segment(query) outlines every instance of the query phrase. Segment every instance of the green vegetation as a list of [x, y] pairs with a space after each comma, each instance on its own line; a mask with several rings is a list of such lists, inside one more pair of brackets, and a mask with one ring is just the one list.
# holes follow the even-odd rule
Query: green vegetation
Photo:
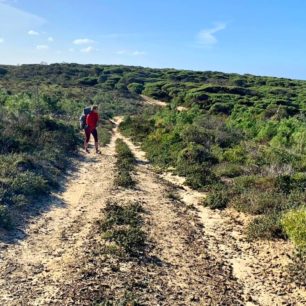
[[52, 118], [51, 113], [50, 116], [40, 114], [35, 111], [35, 100], [27, 98], [27, 110], [22, 110], [25, 97], [2, 95], [4, 101], [0, 107], [0, 144], [1, 142], [0, 154], [0, 226], [8, 229], [13, 227], [14, 221], [10, 215], [14, 212], [20, 211], [24, 209], [29, 210], [31, 204], [37, 202], [38, 197], [45, 195], [53, 188], [58, 187], [59, 183], [58, 176], [68, 167], [69, 156], [75, 153], [78, 145], [80, 143], [78, 133], [72, 126], [59, 119]]
[[[134, 114], [141, 109], [139, 102], [133, 95], [115, 90], [107, 91], [92, 87], [94, 83], [87, 81], [86, 85], [82, 85], [81, 79], [87, 77], [82, 71], [74, 80], [73, 66], [57, 65], [46, 66], [42, 65], [25, 65], [23, 66], [6, 66], [0, 67], [0, 227], [8, 229], [13, 228], [14, 224], [23, 221], [19, 216], [24, 216], [23, 210], [31, 213], [35, 203], [39, 202], [41, 196], [47, 195], [52, 189], [59, 187], [60, 179], [69, 165], [70, 158], [76, 155], [78, 147], [82, 145], [81, 136], [78, 126], [78, 119], [84, 107], [93, 103], [98, 104], [102, 119], [99, 128], [99, 140], [102, 145], [108, 144], [110, 140], [112, 127], [108, 120], [112, 116], [120, 114]], [[62, 73], [67, 74], [62, 78]], [[73, 78], [67, 76], [73, 74]]]
[[[306, 153], [305, 94], [306, 82], [302, 81], [245, 75], [226, 74], [215, 72], [200, 72], [168, 70], [155, 70], [155, 74], [151, 74], [151, 69], [143, 72], [151, 77], [143, 77], [143, 82], [136, 81], [144, 86], [142, 94], [167, 102], [169, 106], [152, 115], [144, 113], [134, 116], [128, 116], [120, 127], [125, 135], [140, 143], [152, 162], [162, 168], [174, 168], [177, 173], [186, 177], [186, 183], [194, 188], [209, 191], [209, 195], [203, 204], [213, 208], [223, 209], [228, 206], [234, 207], [240, 211], [257, 216], [247, 229], [250, 239], [261, 238], [271, 239], [288, 237], [298, 244], [293, 232], [305, 232], [304, 228], [287, 229], [283, 217], [295, 210], [302, 220], [300, 207], [305, 203]], [[187, 111], [176, 111], [178, 105], [188, 107]]]
[[289, 238], [301, 249], [302, 249], [306, 250], [306, 208], [302, 206], [302, 208], [297, 209], [287, 212], [283, 217], [281, 221], [285, 231]]
[[130, 203], [125, 206], [121, 206], [116, 203], [109, 202], [104, 210], [104, 219], [100, 223], [100, 229], [103, 234], [103, 238], [112, 243], [121, 250], [127, 255], [132, 256], [140, 256], [144, 252], [145, 244], [145, 234], [141, 228], [142, 223], [141, 214], [143, 211], [141, 205], [138, 203]]
[[134, 156], [127, 144], [121, 139], [117, 139], [116, 142], [116, 148], [115, 148], [117, 155], [116, 167], [118, 172], [115, 179], [115, 184], [118, 186], [126, 188], [130, 188], [134, 186], [135, 185], [135, 181], [133, 180], [131, 176], [131, 172], [133, 171], [136, 161]]
[[207, 207], [209, 207], [213, 209], [222, 209], [226, 208], [229, 201], [229, 196], [228, 192], [224, 186], [222, 186], [216, 185], [213, 191], [210, 192], [207, 197], [203, 201], [203, 205]]
[[280, 222], [279, 217], [277, 214], [268, 214], [255, 218], [249, 225], [247, 231], [248, 238], [253, 239], [261, 238], [266, 239], [280, 238], [284, 238], [284, 236]]
[[[135, 67], [100, 65], [54, 64], [42, 65], [0, 66], [1, 145], [0, 160], [1, 183], [0, 187], [1, 223], [9, 228], [10, 220], [7, 214], [14, 206], [21, 206], [30, 201], [32, 195], [45, 193], [52, 184], [56, 185], [55, 177], [67, 166], [66, 151], [73, 152], [79, 140], [71, 122], [76, 122], [82, 108], [92, 102], [99, 105], [103, 120], [119, 114], [127, 115], [120, 128], [124, 134], [141, 143], [149, 159], [161, 168], [174, 168], [177, 173], [186, 177], [186, 183], [197, 189], [210, 191], [204, 204], [214, 208], [234, 207], [240, 211], [255, 215], [255, 219], [250, 225], [248, 231], [250, 238], [262, 237], [271, 239], [287, 236], [300, 247], [303, 243], [305, 228], [300, 225], [304, 222], [303, 206], [306, 199], [306, 82], [290, 79], [231, 74], [210, 71], [202, 72]], [[122, 158], [118, 155], [119, 185], [132, 186], [131, 172], [133, 168], [132, 158], [122, 144], [117, 144], [117, 150], [124, 152]], [[139, 99], [139, 94], [162, 100], [169, 105], [164, 109], [146, 111]], [[100, 132], [101, 142], [105, 144], [109, 141], [110, 129], [104, 127]], [[189, 110], [180, 112], [176, 110], [177, 106], [185, 106]], [[294, 223], [293, 218], [300, 221]]]

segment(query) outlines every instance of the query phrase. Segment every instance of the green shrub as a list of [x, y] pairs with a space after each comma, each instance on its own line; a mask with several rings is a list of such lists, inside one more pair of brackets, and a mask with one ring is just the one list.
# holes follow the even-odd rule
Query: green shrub
[[247, 235], [249, 239], [267, 239], [284, 238], [285, 236], [282, 230], [282, 227], [280, 222], [280, 218], [278, 214], [268, 214], [268, 215], [257, 217], [252, 221], [249, 224], [247, 230]]
[[130, 203], [126, 206], [121, 206], [116, 203], [109, 202], [104, 210], [105, 217], [100, 223], [100, 228], [103, 233], [103, 238], [110, 241], [110, 242], [114, 242], [128, 254], [132, 256], [138, 256], [144, 252], [146, 235], [141, 229], [142, 219], [140, 214], [143, 212], [142, 208], [139, 203]]
[[48, 192], [49, 188], [48, 189], [47, 181], [41, 176], [29, 171], [25, 171], [27, 172], [20, 173], [12, 180], [11, 187], [13, 192], [17, 194], [22, 194], [26, 196], [29, 196], [34, 197], [41, 194]]
[[233, 178], [242, 175], [244, 171], [242, 166], [235, 164], [227, 163], [223, 163], [218, 165], [213, 168], [213, 172], [216, 176], [220, 177], [224, 177]]
[[145, 235], [143, 231], [139, 228], [137, 227], [130, 227], [126, 228], [119, 228], [111, 230], [107, 232], [105, 237], [109, 238], [108, 239], [108, 240], [116, 242], [119, 246], [123, 247], [124, 250], [129, 254], [135, 256], [139, 254], [145, 246]]
[[217, 188], [209, 193], [203, 202], [204, 206], [214, 209], [222, 209], [226, 208], [229, 201], [229, 195], [226, 189], [224, 188]]
[[232, 163], [236, 163], [239, 164], [239, 163], [243, 164], [245, 161], [247, 157], [247, 153], [245, 148], [243, 146], [239, 145], [232, 148], [230, 148], [225, 151], [224, 150], [223, 156], [224, 160]]
[[135, 182], [128, 171], [119, 171], [119, 172], [116, 176], [114, 181], [115, 185], [125, 188], [131, 188], [135, 186]]
[[285, 213], [281, 220], [281, 223], [283, 227], [285, 232], [288, 236], [298, 248], [302, 249], [306, 249], [306, 208], [304, 207], [300, 207], [302, 208], [292, 210]]
[[248, 190], [233, 198], [230, 204], [235, 207], [237, 210], [255, 215], [262, 214], [273, 213], [279, 212], [283, 210], [286, 204], [286, 197], [282, 194], [266, 192], [261, 192], [258, 190]]
[[98, 84], [98, 79], [94, 77], [86, 77], [84, 78], [79, 80], [79, 82], [81, 85], [92, 86], [96, 86], [94, 85]]
[[136, 161], [134, 156], [127, 144], [121, 139], [117, 139], [116, 141], [116, 145], [115, 149], [117, 154], [117, 158], [116, 165], [118, 172], [115, 178], [115, 185], [120, 186], [126, 188], [131, 188], [135, 185], [135, 181], [132, 178], [130, 173], [134, 168]]
[[[202, 164], [198, 165], [196, 164], [185, 168], [179, 168], [179, 174], [183, 175], [186, 177], [186, 181], [185, 181], [187, 185], [195, 189], [204, 189], [217, 182], [217, 178], [215, 176], [210, 170], [208, 165]], [[181, 171], [183, 170], [184, 172]]]
[[137, 226], [141, 225], [141, 220], [138, 215], [144, 211], [141, 206], [138, 202], [130, 203], [126, 206], [122, 206], [117, 203], [112, 202], [108, 201], [104, 211], [106, 215], [105, 221], [100, 223], [100, 227], [102, 231], [106, 231], [111, 228], [115, 225], [126, 225]]
[[258, 191], [264, 192], [266, 191], [273, 192], [277, 191], [276, 186], [276, 178], [271, 176], [262, 176], [251, 175], [247, 176], [241, 176], [234, 179], [234, 187], [243, 192], [247, 189], [255, 189]]
[[296, 208], [300, 207], [306, 203], [306, 193], [304, 190], [296, 189], [295, 189], [287, 196], [287, 200], [285, 208], [285, 210], [294, 209], [298, 209]]
[[6, 229], [11, 229], [12, 227], [12, 220], [9, 211], [7, 207], [3, 205], [0, 205], [0, 227], [2, 227]]
[[117, 139], [116, 141], [116, 145], [115, 149], [117, 154], [117, 157], [116, 166], [118, 170], [118, 174], [115, 181], [117, 185], [124, 187], [131, 187], [135, 184], [131, 177], [130, 173], [134, 168], [136, 161], [134, 156], [132, 152], [126, 143], [121, 139]]
[[141, 94], [144, 89], [144, 88], [143, 84], [137, 83], [132, 83], [128, 85], [128, 89], [131, 93], [140, 94]]

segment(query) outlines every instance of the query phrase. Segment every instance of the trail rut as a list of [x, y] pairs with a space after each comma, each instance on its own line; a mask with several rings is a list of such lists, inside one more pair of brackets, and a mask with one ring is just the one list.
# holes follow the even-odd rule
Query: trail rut
[[[0, 243], [0, 305], [94, 305], [99, 301], [109, 301], [118, 302], [127, 290], [133, 291], [142, 305], [249, 305], [305, 305], [306, 301], [304, 290], [286, 282], [284, 276], [286, 257], [293, 250], [288, 243], [273, 242], [249, 243], [243, 235], [244, 217], [231, 211], [215, 212], [203, 207], [200, 203], [205, 194], [191, 190], [184, 185], [184, 179], [167, 173], [161, 174], [156, 173], [145, 157], [142, 150], [120, 134], [116, 127], [111, 143], [102, 150], [102, 156], [88, 155], [78, 162], [76, 171], [68, 182], [63, 193], [54, 197], [56, 204], [42, 215], [34, 218], [25, 231], [25, 237], [12, 244]], [[101, 210], [105, 207], [107, 200], [122, 202], [137, 201], [144, 207], [143, 228], [147, 235], [147, 248], [145, 257], [126, 261], [115, 259], [101, 253], [101, 234], [97, 229], [96, 222], [103, 217]], [[116, 138], [123, 138], [136, 156], [138, 163], [133, 176], [136, 182], [136, 189], [122, 189], [114, 186], [113, 179], [116, 172], [115, 163], [115, 142]], [[117, 124], [122, 119], [117, 118]]]
[[70, 180], [65, 187], [65, 191], [52, 201], [58, 202], [51, 210], [32, 220], [31, 224], [25, 229], [25, 238], [13, 244], [1, 243], [0, 263], [0, 305], [46, 305], [55, 298], [59, 288], [70, 281], [70, 277], [75, 271], [70, 269], [71, 264], [76, 262], [81, 255], [83, 243], [91, 229], [92, 225], [99, 216], [99, 212], [105, 203], [105, 197], [109, 192], [112, 186], [114, 155], [114, 141], [103, 152], [101, 156], [96, 155], [83, 156], [83, 160], [76, 165], [77, 171]]

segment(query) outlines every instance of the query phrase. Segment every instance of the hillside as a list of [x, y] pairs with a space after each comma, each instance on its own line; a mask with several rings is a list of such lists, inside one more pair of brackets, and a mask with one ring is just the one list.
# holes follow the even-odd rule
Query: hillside
[[[306, 246], [306, 81], [215, 72], [202, 72], [122, 66], [63, 64], [42, 65], [0, 66], [0, 230], [3, 265], [0, 271], [0, 301], [9, 305], [157, 305], [270, 305], [301, 305], [305, 304]], [[79, 152], [82, 142], [78, 127], [78, 118], [85, 105], [98, 104], [102, 120], [98, 131], [103, 156], [85, 155]], [[109, 123], [108, 118], [116, 119], [116, 126]]]

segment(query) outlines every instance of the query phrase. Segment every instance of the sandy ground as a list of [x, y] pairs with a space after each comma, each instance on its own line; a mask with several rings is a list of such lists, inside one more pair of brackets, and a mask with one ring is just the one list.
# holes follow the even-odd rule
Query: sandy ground
[[[169, 173], [157, 174], [145, 158], [145, 154], [129, 140], [125, 139], [139, 161], [133, 176], [137, 183], [135, 189], [125, 189], [114, 187], [113, 182], [115, 171], [115, 139], [119, 137], [124, 138], [116, 129], [111, 144], [102, 150], [102, 156], [88, 155], [78, 162], [78, 167], [54, 206], [43, 214], [33, 219], [25, 231], [25, 237], [10, 244], [2, 242], [0, 246], [0, 305], [95, 305], [97, 298], [118, 301], [127, 289], [132, 290], [143, 305], [291, 305], [306, 305], [305, 291], [287, 282], [285, 268], [292, 250], [291, 244], [283, 242], [269, 242], [251, 243], [246, 240], [243, 234], [243, 229], [247, 220], [243, 215], [230, 211], [212, 211], [201, 206], [200, 201], [206, 195], [192, 190], [183, 185], [184, 180]], [[143, 228], [148, 237], [146, 254], [140, 259], [122, 261], [103, 255], [100, 248], [103, 243], [95, 222], [103, 217], [101, 210], [109, 200], [125, 203], [132, 201], [139, 201], [145, 210]], [[173, 194], [177, 194], [179, 199], [173, 198]]]
[[[141, 95], [142, 98], [145, 104], [153, 105], [162, 107], [166, 107], [168, 104], [168, 103], [161, 101], [157, 100], [147, 96]], [[179, 111], [184, 111], [189, 109], [183, 106], [178, 106], [177, 109]]]
[[[159, 174], [159, 178], [172, 184], [182, 202], [188, 206], [195, 207], [197, 214], [197, 221], [201, 223], [203, 227], [203, 234], [210, 256], [215, 256], [222, 260], [223, 264], [230, 265], [233, 275], [243, 286], [243, 305], [264, 305], [268, 306], [275, 305], [306, 305], [306, 292], [305, 288], [298, 288], [295, 284], [288, 281], [288, 276], [286, 268], [294, 251], [292, 244], [284, 241], [261, 241], [251, 242], [247, 240], [244, 234], [245, 227], [250, 219], [245, 215], [229, 209], [222, 211], [214, 211], [200, 204], [207, 194], [193, 190], [184, 184], [185, 179], [170, 172]], [[142, 150], [127, 139], [125, 139], [138, 159], [146, 162], [145, 154]]]
[[77, 170], [65, 187], [65, 191], [58, 195], [51, 209], [38, 217], [32, 219], [31, 223], [26, 229], [24, 238], [12, 244], [0, 243], [0, 305], [46, 305], [56, 297], [57, 290], [65, 283], [70, 281], [69, 275], [74, 273], [70, 268], [71, 264], [77, 262], [84, 242], [99, 214], [100, 210], [105, 204], [105, 195], [109, 194], [112, 185], [114, 157], [114, 141], [103, 152], [101, 156], [92, 154], [85, 156], [76, 166]]

